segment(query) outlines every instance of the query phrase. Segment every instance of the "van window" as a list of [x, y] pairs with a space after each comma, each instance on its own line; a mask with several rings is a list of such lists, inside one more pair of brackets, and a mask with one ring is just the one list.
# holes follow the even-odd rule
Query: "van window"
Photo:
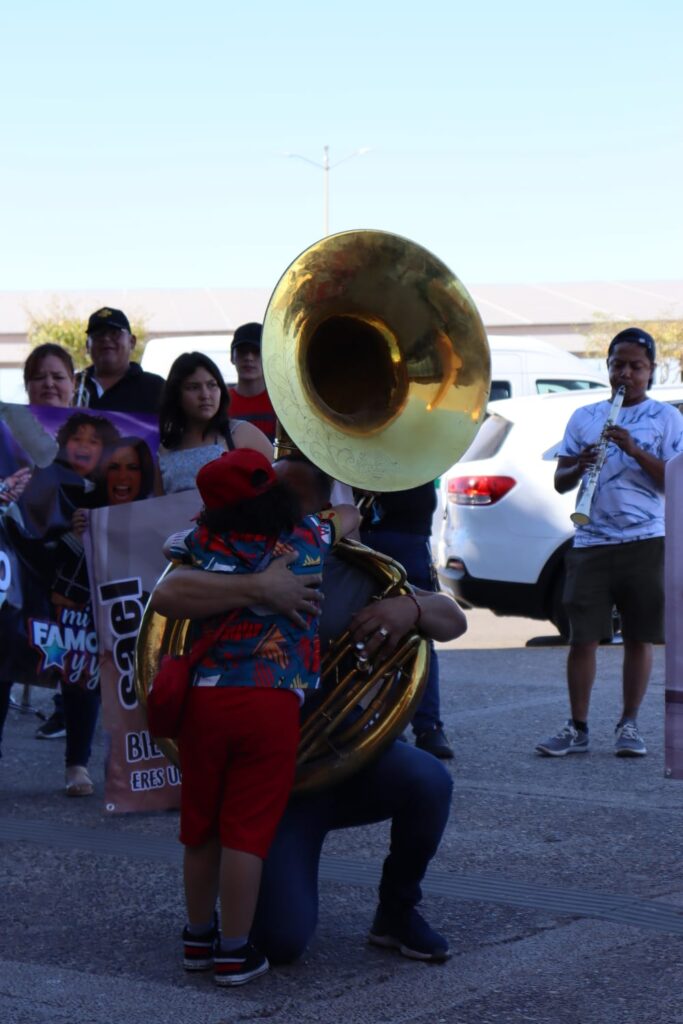
[[512, 396], [512, 389], [511, 382], [499, 380], [492, 380], [489, 400], [491, 401], [509, 398]]
[[549, 394], [575, 390], [583, 390], [595, 388], [604, 388], [605, 384], [595, 381], [567, 379], [540, 379], [536, 381], [536, 389], [538, 394]]

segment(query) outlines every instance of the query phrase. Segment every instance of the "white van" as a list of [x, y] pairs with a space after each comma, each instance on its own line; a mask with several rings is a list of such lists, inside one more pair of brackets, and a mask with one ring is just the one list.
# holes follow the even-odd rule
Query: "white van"
[[[488, 339], [491, 351], [492, 366], [491, 401], [506, 398], [609, 386], [607, 375], [597, 373], [579, 358], [547, 342], [532, 336], [514, 337], [490, 335]], [[142, 369], [166, 377], [174, 360], [184, 352], [201, 351], [215, 361], [229, 385], [236, 383], [236, 371], [230, 360], [231, 334], [218, 335], [193, 335], [152, 338], [146, 345], [141, 360]]]
[[197, 335], [162, 337], [153, 338], [147, 342], [141, 360], [142, 370], [155, 373], [167, 378], [171, 365], [179, 355], [188, 352], [199, 351], [211, 358], [217, 365], [229, 387], [237, 383], [236, 370], [230, 360], [230, 349], [232, 334], [222, 335]]
[[607, 373], [597, 373], [578, 357], [534, 336], [504, 336], [488, 335], [492, 362], [491, 401], [529, 395], [588, 389], [608, 386]]

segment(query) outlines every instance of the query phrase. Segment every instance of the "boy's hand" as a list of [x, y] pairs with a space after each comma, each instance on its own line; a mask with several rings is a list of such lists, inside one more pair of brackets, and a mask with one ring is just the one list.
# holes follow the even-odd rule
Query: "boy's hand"
[[33, 471], [27, 467], [23, 467], [0, 481], [0, 504], [8, 504], [19, 499], [30, 479]]
[[86, 510], [82, 509], [76, 509], [73, 514], [71, 525], [72, 531], [77, 537], [81, 537], [85, 530], [88, 524], [88, 514]]

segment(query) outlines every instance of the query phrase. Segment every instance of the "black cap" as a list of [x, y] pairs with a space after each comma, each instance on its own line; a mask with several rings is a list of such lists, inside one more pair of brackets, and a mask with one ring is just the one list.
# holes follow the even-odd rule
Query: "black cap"
[[633, 343], [643, 346], [646, 350], [649, 358], [652, 363], [656, 363], [656, 348], [654, 339], [649, 333], [638, 327], [630, 327], [621, 331], [614, 337], [610, 343], [608, 351], [608, 358], [612, 353], [615, 346], [621, 343]]
[[131, 331], [129, 320], [122, 311], [108, 307], [103, 307], [92, 314], [89, 319], [86, 333], [89, 335], [94, 331], [100, 328], [113, 327], [117, 329], [123, 329], [129, 332]]
[[241, 345], [250, 345], [260, 351], [261, 345], [262, 323], [251, 322], [239, 326], [234, 332], [231, 344], [231, 357], [234, 353], [235, 349]]

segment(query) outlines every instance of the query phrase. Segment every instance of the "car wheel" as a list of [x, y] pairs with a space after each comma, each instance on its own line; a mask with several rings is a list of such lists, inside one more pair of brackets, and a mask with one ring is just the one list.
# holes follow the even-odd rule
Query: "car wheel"
[[558, 571], [553, 582], [550, 593], [550, 613], [548, 617], [563, 638], [567, 640], [569, 633], [569, 626], [567, 614], [563, 601], [563, 595], [565, 580], [565, 574], [564, 567]]

